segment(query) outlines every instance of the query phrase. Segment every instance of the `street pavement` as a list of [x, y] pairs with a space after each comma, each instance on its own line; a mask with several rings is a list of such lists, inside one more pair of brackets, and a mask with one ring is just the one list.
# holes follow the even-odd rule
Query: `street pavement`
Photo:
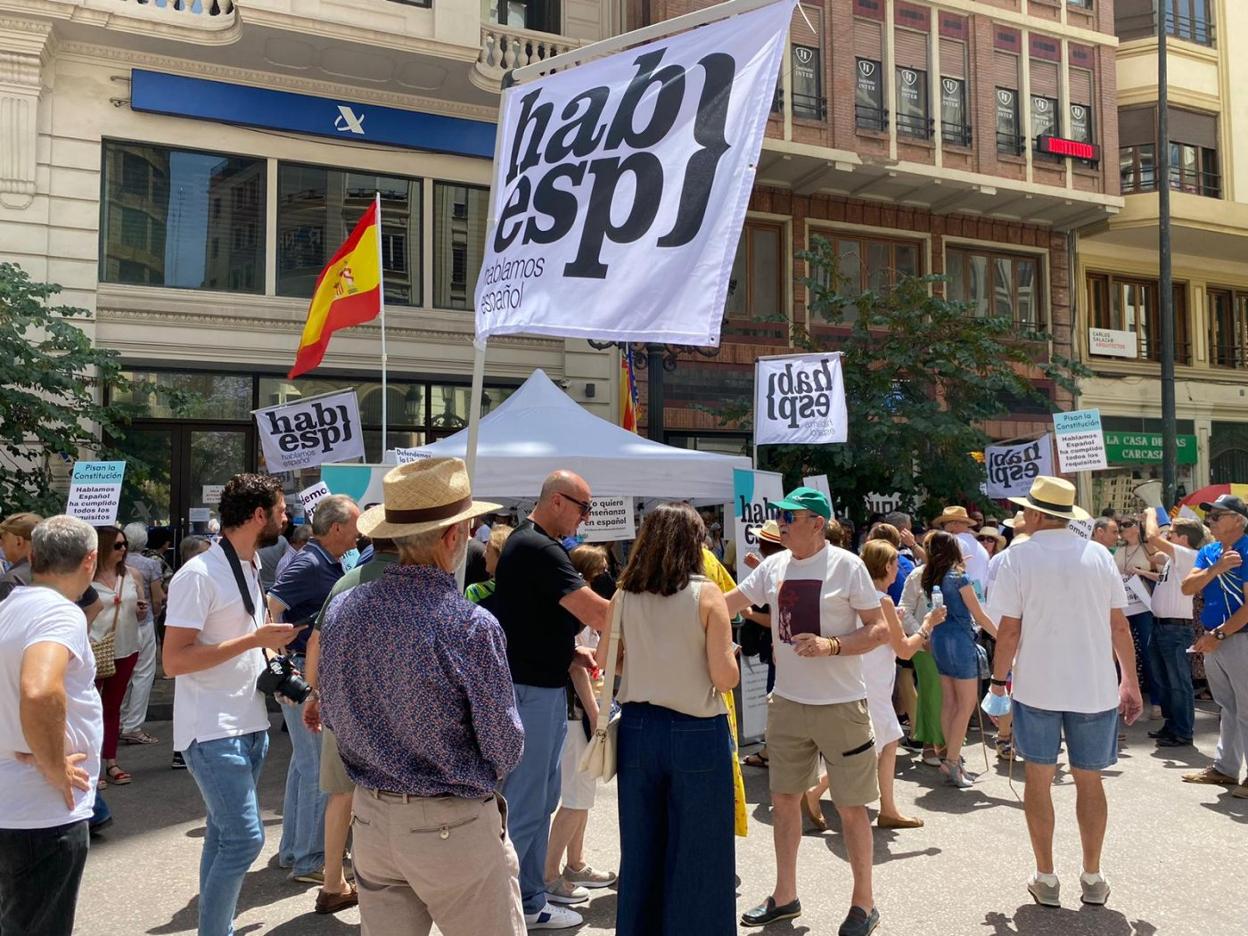
[[[969, 792], [946, 786], [937, 770], [907, 756], [899, 759], [897, 797], [904, 811], [926, 818], [925, 829], [875, 833], [875, 893], [882, 917], [879, 936], [928, 933], [949, 936], [1237, 936], [1248, 933], [1248, 905], [1241, 882], [1248, 851], [1248, 800], [1233, 799], [1224, 788], [1182, 784], [1180, 773], [1209, 764], [1216, 737], [1215, 710], [1205, 702], [1198, 713], [1198, 749], [1157, 750], [1144, 734], [1158, 723], [1141, 722], [1130, 729], [1127, 747], [1107, 781], [1111, 817], [1103, 865], [1113, 889], [1108, 908], [1083, 908], [1079, 903], [1080, 852], [1074, 813], [1074, 789], [1068, 773], [1060, 770], [1054, 796], [1057, 813], [1057, 868], [1063, 887], [1061, 910], [1036, 907], [1023, 887], [1032, 865], [1021, 804], [1021, 768], [1017, 768], [1012, 789], [1004, 767], [994, 766]], [[136, 777], [131, 785], [111, 788], [105, 793], [116, 823], [93, 841], [81, 892], [76, 933], [86, 936], [193, 933], [196, 925], [198, 864], [204, 831], [202, 801], [188, 772], [170, 770], [170, 723], [148, 724], [162, 744], [121, 749], [121, 762]], [[317, 888], [291, 883], [275, 864], [289, 743], [276, 716], [260, 796], [268, 833], [266, 847], [243, 885], [236, 925], [237, 934], [331, 936], [359, 933], [359, 910], [323, 917], [312, 913]], [[799, 886], [804, 912], [800, 919], [768, 928], [765, 934], [835, 934], [849, 902], [850, 874], [834, 808], [825, 801], [829, 832], [803, 836], [799, 856]], [[738, 912], [754, 906], [771, 891], [774, 866], [765, 771], [745, 767], [751, 828], [749, 838], [737, 840]], [[618, 859], [615, 785], [602, 786], [589, 829], [586, 858], [598, 868], [614, 868]], [[616, 892], [603, 889], [584, 908], [583, 934], [613, 934]], [[977, 743], [965, 751], [969, 767], [982, 770], [985, 760]]]

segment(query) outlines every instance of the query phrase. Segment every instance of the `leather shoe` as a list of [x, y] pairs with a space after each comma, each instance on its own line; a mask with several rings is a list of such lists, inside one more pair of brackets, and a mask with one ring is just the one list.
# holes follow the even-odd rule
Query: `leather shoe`
[[1150, 739], [1160, 739], [1173, 737], [1172, 733], [1169, 729], [1163, 728], [1147, 732], [1147, 734]]
[[764, 926], [777, 921], [798, 918], [801, 914], [801, 905], [798, 899], [783, 905], [777, 905], [773, 897], [769, 896], [763, 904], [744, 913], [741, 918], [741, 924], [748, 926]]
[[1160, 737], [1156, 743], [1157, 747], [1162, 748], [1185, 747], [1192, 746], [1193, 742], [1191, 739], [1184, 739], [1174, 736]]
[[358, 905], [358, 892], [356, 887], [353, 883], [346, 893], [330, 893], [322, 889], [318, 894], [315, 905], [315, 914], [332, 914]]

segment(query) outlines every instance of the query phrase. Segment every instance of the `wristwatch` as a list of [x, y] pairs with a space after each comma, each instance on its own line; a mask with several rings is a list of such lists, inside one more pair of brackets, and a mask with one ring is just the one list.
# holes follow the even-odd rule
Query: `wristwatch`
[[1209, 632], [1216, 639], [1220, 641], [1224, 640], [1227, 635], [1224, 631], [1221, 625]]

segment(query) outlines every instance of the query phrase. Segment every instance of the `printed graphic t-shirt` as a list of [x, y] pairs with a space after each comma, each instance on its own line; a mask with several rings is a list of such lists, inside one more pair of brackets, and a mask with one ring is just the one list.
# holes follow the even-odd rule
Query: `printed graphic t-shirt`
[[771, 605], [774, 659], [777, 671], [774, 691], [785, 699], [806, 704], [830, 704], [866, 699], [866, 690], [859, 656], [802, 658], [793, 649], [793, 637], [801, 633], [844, 637], [860, 627], [858, 612], [878, 608], [881, 602], [864, 564], [854, 553], [827, 545], [812, 557], [798, 560], [788, 550], [766, 559], [738, 587], [754, 605]]

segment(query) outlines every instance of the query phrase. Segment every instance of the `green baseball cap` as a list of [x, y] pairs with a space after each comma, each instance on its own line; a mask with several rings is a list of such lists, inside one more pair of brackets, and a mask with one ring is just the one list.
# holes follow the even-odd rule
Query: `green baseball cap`
[[806, 510], [828, 519], [832, 518], [832, 510], [828, 499], [822, 492], [810, 487], [798, 487], [787, 494], [783, 500], [773, 503], [772, 506], [784, 510]]

